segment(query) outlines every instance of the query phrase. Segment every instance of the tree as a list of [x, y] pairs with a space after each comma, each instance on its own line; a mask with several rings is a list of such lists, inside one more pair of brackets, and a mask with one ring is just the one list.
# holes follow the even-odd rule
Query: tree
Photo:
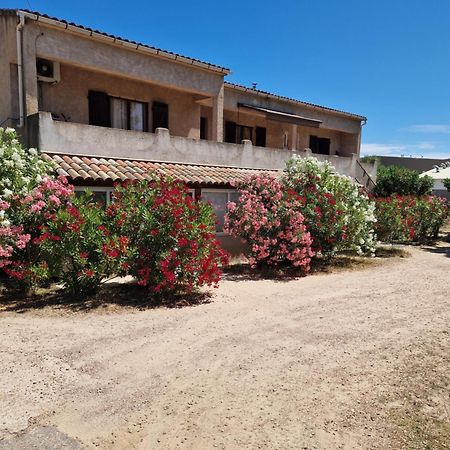
[[386, 167], [382, 166], [378, 169], [377, 178], [377, 184], [374, 190], [374, 195], [378, 197], [388, 197], [394, 194], [406, 196], [404, 195], [430, 195], [434, 182], [432, 178], [428, 176], [421, 176], [418, 172], [403, 167], [393, 166]]
[[445, 187], [449, 192], [450, 190], [450, 178], [447, 178], [443, 180], [443, 183]]

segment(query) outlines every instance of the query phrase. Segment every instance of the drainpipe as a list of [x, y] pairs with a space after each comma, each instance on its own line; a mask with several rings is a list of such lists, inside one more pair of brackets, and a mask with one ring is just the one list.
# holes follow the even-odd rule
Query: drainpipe
[[22, 41], [22, 32], [24, 27], [25, 21], [25, 17], [22, 11], [18, 11], [17, 14], [19, 21], [16, 28], [16, 41], [17, 49], [18, 71], [18, 86], [19, 108], [19, 122], [17, 126], [18, 128], [22, 128], [24, 125], [24, 102], [23, 79], [23, 64]]

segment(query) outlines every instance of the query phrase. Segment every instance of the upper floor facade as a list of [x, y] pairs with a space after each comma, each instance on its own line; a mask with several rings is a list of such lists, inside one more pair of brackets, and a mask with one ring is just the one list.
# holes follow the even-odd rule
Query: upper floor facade
[[320, 158], [330, 160], [348, 174], [359, 155], [362, 126], [366, 119], [362, 116], [286, 98], [224, 81], [229, 69], [120, 38], [36, 13], [18, 10], [0, 10], [0, 32], [3, 42], [0, 51], [0, 124], [16, 127], [28, 144], [47, 152], [55, 153], [211, 164], [240, 167], [279, 169], [292, 154], [306, 155], [314, 152]]

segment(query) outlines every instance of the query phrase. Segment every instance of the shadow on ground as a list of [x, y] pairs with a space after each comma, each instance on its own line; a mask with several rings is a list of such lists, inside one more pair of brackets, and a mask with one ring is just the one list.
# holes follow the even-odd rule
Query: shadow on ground
[[[375, 258], [362, 257], [351, 254], [340, 254], [333, 258], [316, 258], [308, 274], [333, 273], [341, 271], [347, 271], [356, 270], [372, 266], [380, 259], [385, 258], [394, 258], [398, 257], [402, 258], [410, 256], [408, 252], [402, 248], [391, 246], [384, 246], [377, 249]], [[261, 280], [270, 280], [276, 282], [285, 282], [306, 276], [301, 268], [287, 268], [283, 269], [265, 268], [257, 268], [253, 269], [247, 264], [235, 264], [224, 269], [223, 280], [236, 281]]]
[[103, 285], [96, 294], [82, 299], [64, 293], [63, 289], [54, 286], [39, 291], [34, 295], [28, 297], [17, 293], [10, 293], [0, 294], [0, 311], [12, 311], [20, 313], [28, 310], [49, 307], [56, 309], [64, 309], [74, 311], [84, 311], [113, 306], [137, 309], [142, 310], [160, 308], [177, 308], [200, 305], [211, 302], [212, 293], [200, 292], [188, 294], [173, 294], [169, 296], [152, 296], [146, 289], [131, 283], [120, 283], [110, 282]]
[[[109, 282], [102, 286], [96, 294], [82, 299], [66, 294], [60, 287], [54, 286], [45, 289], [41, 289], [35, 294], [28, 297], [22, 294], [5, 291], [5, 293], [0, 292], [0, 311], [21, 313], [31, 310], [37, 310], [49, 307], [56, 310], [65, 311], [86, 311], [110, 307], [123, 308], [131, 308], [139, 310], [161, 308], [178, 308], [205, 304], [211, 302], [212, 292], [196, 292], [188, 294], [173, 294], [165, 296], [154, 296], [145, 289], [133, 283]], [[333, 258], [320, 258], [316, 259], [309, 274], [332, 273], [362, 269], [371, 266], [381, 259], [386, 258], [401, 258], [409, 256], [408, 252], [401, 248], [390, 246], [383, 246], [378, 249], [375, 258], [360, 257], [352, 254], [340, 254]], [[286, 282], [306, 276], [301, 268], [270, 269], [264, 268], [253, 269], [247, 264], [235, 264], [224, 269], [223, 279], [229, 281], [270, 280], [276, 282]]]
[[433, 245], [425, 246], [421, 247], [426, 251], [427, 251], [431, 253], [440, 254], [448, 258], [450, 258], [450, 232], [447, 233], [443, 236], [441, 237], [441, 241]]

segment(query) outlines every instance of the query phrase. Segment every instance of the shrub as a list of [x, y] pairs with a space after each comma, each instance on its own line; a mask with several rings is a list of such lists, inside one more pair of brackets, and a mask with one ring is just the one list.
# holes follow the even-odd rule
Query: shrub
[[203, 285], [217, 285], [221, 275], [220, 266], [227, 263], [228, 255], [221, 248], [215, 236], [215, 220], [213, 210], [209, 205], [193, 200], [188, 194], [187, 188], [184, 183], [174, 181], [169, 178], [155, 177], [154, 181], [127, 183], [116, 187], [114, 195], [114, 203], [109, 206], [107, 213], [112, 222], [113, 229], [117, 235], [128, 237], [128, 253], [120, 271], [124, 274], [130, 274], [137, 278], [139, 284], [147, 287], [154, 292], [189, 292]]
[[447, 219], [449, 210], [447, 205], [444, 199], [433, 196], [400, 196], [394, 195], [390, 197], [376, 199], [376, 212], [377, 222], [376, 226], [377, 234], [382, 241], [389, 242], [401, 241], [404, 242], [417, 242], [424, 241], [437, 237], [440, 229]]
[[418, 172], [403, 167], [393, 166], [386, 167], [382, 166], [378, 168], [377, 177], [377, 183], [373, 194], [378, 197], [388, 197], [394, 194], [405, 196], [410, 195], [416, 195], [420, 196], [430, 194], [434, 183], [432, 178], [428, 176], [421, 177]]
[[449, 191], [450, 191], [450, 178], [447, 178], [443, 180], [444, 187]]
[[45, 176], [49, 176], [53, 170], [53, 166], [49, 163], [43, 160], [35, 149], [25, 150], [21, 145], [14, 129], [10, 128], [0, 128], [0, 200], [7, 201], [13, 195], [25, 195], [37, 186]]
[[288, 265], [302, 267], [305, 272], [309, 271], [311, 258], [314, 254], [311, 249], [311, 237], [304, 224], [304, 218], [300, 211], [301, 207], [299, 200], [284, 189], [279, 180], [274, 177], [263, 177], [255, 174], [237, 186], [240, 195], [238, 204], [232, 202], [228, 203], [228, 212], [225, 217], [225, 223], [224, 230], [233, 236], [240, 237], [247, 245], [247, 256], [251, 265], [271, 265], [275, 266]]
[[55, 180], [44, 177], [40, 184], [28, 193], [24, 194], [14, 194], [8, 196], [8, 201], [0, 201], [0, 216], [2, 220], [0, 227], [0, 267], [15, 283], [18, 287], [28, 291], [47, 279], [49, 274], [47, 261], [41, 245], [43, 241], [48, 240], [57, 241], [60, 237], [45, 231], [46, 227], [54, 220], [59, 210], [67, 207], [73, 195], [73, 187], [68, 184], [66, 178], [60, 178]]
[[73, 199], [71, 204], [57, 211], [53, 219], [42, 227], [41, 244], [46, 253], [50, 274], [63, 281], [67, 291], [76, 296], [82, 296], [95, 292], [103, 280], [119, 272], [127, 256], [128, 238], [124, 236], [115, 236], [108, 230], [105, 210], [99, 207], [92, 199], [92, 195], [86, 194], [82, 197]]
[[302, 206], [300, 210], [304, 216], [306, 227], [310, 232], [313, 240], [312, 247], [315, 252], [330, 256], [341, 250], [352, 250], [362, 254], [374, 254], [376, 242], [373, 224], [375, 220], [374, 211], [375, 205], [361, 188], [349, 178], [335, 173], [333, 166], [327, 162], [319, 162], [315, 157], [305, 158], [295, 157], [288, 161], [282, 183], [297, 194]]

